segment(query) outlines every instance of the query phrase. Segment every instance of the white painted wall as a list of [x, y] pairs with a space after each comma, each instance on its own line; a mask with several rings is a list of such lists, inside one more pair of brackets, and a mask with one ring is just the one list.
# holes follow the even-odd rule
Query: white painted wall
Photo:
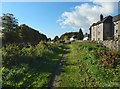
[[103, 23], [102, 23], [98, 25], [97, 32], [97, 40], [102, 41], [103, 41]]
[[91, 29], [91, 39], [96, 41], [96, 26], [92, 26]]
[[96, 41], [100, 40], [98, 41], [103, 41], [103, 23], [100, 24], [92, 27], [91, 28], [91, 39]]

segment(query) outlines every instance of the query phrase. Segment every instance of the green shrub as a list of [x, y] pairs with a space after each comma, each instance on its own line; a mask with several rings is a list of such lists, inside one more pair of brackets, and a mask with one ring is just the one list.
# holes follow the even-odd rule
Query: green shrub
[[2, 48], [3, 52], [2, 53], [3, 58], [2, 63], [3, 61], [2, 69], [3, 79], [2, 83], [3, 87], [45, 87], [49, 84], [48, 83], [50, 80], [51, 75], [54, 69], [57, 64], [60, 57], [59, 55], [61, 52], [60, 48], [59, 47], [58, 48], [59, 44], [56, 45], [56, 44], [53, 45], [49, 43], [41, 42], [39, 44], [35, 46], [29, 45], [26, 47], [18, 48], [20, 47], [15, 44], [10, 44], [5, 47]]

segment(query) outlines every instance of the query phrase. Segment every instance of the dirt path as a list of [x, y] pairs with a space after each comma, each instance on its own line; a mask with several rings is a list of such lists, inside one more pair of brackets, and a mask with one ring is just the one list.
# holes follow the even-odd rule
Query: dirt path
[[63, 52], [62, 56], [59, 61], [52, 74], [50, 81], [48, 85], [48, 89], [54, 89], [52, 88], [56, 87], [56, 85], [58, 81], [57, 77], [60, 75], [60, 70], [61, 72], [62, 65], [65, 60], [66, 56], [69, 51], [69, 49], [66, 49], [64, 53]]

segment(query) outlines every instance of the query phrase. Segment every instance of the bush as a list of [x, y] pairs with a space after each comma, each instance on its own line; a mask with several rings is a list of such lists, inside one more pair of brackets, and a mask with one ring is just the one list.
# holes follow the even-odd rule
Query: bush
[[35, 46], [35, 47], [29, 44], [27, 48], [25, 47], [22, 48], [22, 49], [17, 46], [16, 44], [12, 44], [6, 45], [7, 46], [2, 48], [3, 52], [2, 54], [3, 58], [3, 62], [2, 60], [4, 66], [12, 66], [17, 65], [23, 63], [27, 63], [29, 64], [33, 62], [34, 65], [34, 62], [38, 62], [42, 60], [42, 59], [46, 60], [45, 59], [49, 58], [49, 56], [53, 55], [53, 52], [55, 47], [52, 46], [52, 45], [44, 43], [39, 43], [39, 44]]
[[101, 58], [102, 56], [101, 64], [102, 66], [107, 67], [112, 67], [112, 68], [117, 66], [118, 60], [118, 54], [116, 52], [112, 51], [104, 52], [106, 51], [101, 51], [100, 54]]
[[[30, 45], [30, 44], [26, 47], [18, 48], [20, 47], [15, 44], [10, 44], [5, 47], [2, 48], [3, 51], [2, 56], [3, 54], [2, 76], [2, 84], [3, 88], [6, 87], [45, 87], [49, 84], [48, 83], [50, 80], [52, 73], [58, 62], [60, 58], [61, 49], [60, 51], [59, 48], [59, 44], [53, 44], [42, 42], [41, 41], [38, 45], [34, 46]], [[0, 81], [1, 83], [1, 78]], [[0, 51], [1, 53], [1, 49]]]
[[16, 63], [18, 63], [18, 60], [17, 59], [20, 54], [20, 51], [18, 46], [14, 44], [8, 44], [10, 45], [6, 45], [6, 47], [3, 47], [2, 50], [2, 55], [3, 61], [2, 59], [2, 64], [6, 66], [13, 65]]

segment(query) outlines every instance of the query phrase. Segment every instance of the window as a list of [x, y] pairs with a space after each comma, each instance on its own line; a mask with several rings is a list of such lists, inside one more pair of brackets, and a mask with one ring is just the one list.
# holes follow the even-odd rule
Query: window
[[118, 30], [116, 30], [116, 33], [118, 33]]
[[98, 42], [100, 39], [101, 38], [98, 38]]
[[98, 30], [98, 35], [100, 35], [100, 32]]

